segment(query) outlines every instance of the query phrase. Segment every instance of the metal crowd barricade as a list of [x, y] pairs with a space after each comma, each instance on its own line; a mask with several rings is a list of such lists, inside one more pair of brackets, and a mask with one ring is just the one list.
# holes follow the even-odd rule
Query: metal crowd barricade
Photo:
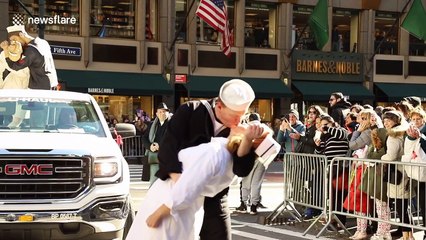
[[[287, 211], [296, 220], [301, 221], [301, 215], [296, 207], [301, 206], [326, 211], [326, 206], [325, 204], [327, 195], [323, 193], [327, 182], [326, 177], [326, 164], [327, 160], [324, 155], [293, 153], [286, 153], [283, 160], [284, 174], [284, 198], [281, 204], [270, 214], [266, 218], [267, 221], [272, 222], [277, 217]], [[306, 231], [304, 234], [316, 223], [314, 222]]]
[[124, 137], [123, 139], [123, 143], [120, 147], [124, 158], [126, 159], [133, 158], [139, 158], [144, 156], [145, 154], [145, 149], [144, 149], [141, 136], [134, 136], [130, 137]]
[[[336, 215], [348, 216], [368, 220], [376, 221], [413, 229], [426, 230], [426, 228], [420, 223], [421, 209], [426, 210], [425, 195], [425, 182], [420, 182], [408, 176], [419, 176], [421, 172], [425, 170], [426, 164], [395, 161], [374, 160], [343, 157], [336, 157], [330, 162], [329, 169], [328, 184], [327, 222], [318, 234], [318, 238], [328, 226], [335, 228], [331, 223], [335, 221], [349, 233]], [[376, 202], [379, 197], [383, 200], [377, 202], [381, 207], [385, 206], [403, 209], [400, 217], [396, 212], [393, 217], [389, 212], [389, 218], [380, 217], [382, 213], [375, 217], [371, 214], [376, 212]], [[339, 175], [343, 179], [346, 174], [349, 177], [343, 189], [337, 188], [336, 180], [333, 187], [333, 179], [337, 179]], [[393, 199], [388, 197], [388, 191], [394, 191], [399, 198]], [[338, 204], [337, 197], [340, 194], [345, 203]], [[353, 196], [348, 198], [346, 191]], [[373, 203], [370, 199], [374, 199]]]

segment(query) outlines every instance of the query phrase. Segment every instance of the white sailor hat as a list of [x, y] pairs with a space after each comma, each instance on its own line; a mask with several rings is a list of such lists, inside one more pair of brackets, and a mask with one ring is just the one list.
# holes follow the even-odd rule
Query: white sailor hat
[[240, 79], [233, 79], [224, 83], [220, 88], [219, 97], [226, 107], [230, 108], [231, 110], [238, 111], [247, 111], [250, 105], [255, 98], [255, 94], [253, 90], [249, 84], [244, 81]]
[[15, 32], [21, 32], [25, 34], [26, 34], [25, 26], [23, 25], [12, 25], [14, 26], [10, 26], [6, 28], [8, 33]]

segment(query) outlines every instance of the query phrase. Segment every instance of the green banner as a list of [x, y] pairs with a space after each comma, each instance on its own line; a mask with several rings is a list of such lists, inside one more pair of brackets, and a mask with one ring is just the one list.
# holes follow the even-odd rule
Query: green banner
[[309, 19], [309, 25], [314, 35], [315, 40], [317, 48], [321, 50], [328, 41], [329, 39], [328, 15], [328, 5], [327, 0], [319, 0], [313, 11], [313, 12]]
[[410, 9], [401, 26], [405, 29], [411, 34], [417, 38], [421, 40], [426, 41], [426, 12], [422, 4], [421, 0], [414, 0], [414, 1]]

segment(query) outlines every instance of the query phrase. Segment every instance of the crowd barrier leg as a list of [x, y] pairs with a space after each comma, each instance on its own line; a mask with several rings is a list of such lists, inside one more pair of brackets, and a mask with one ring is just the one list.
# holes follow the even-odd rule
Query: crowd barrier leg
[[266, 217], [266, 221], [269, 222], [273, 222], [278, 216], [283, 214], [284, 212], [288, 212], [291, 216], [294, 219], [299, 222], [303, 221], [301, 220], [302, 216], [301, 215], [298, 211], [292, 204], [285, 200], [280, 204], [280, 205], [276, 207], [274, 211], [272, 212]]
[[281, 202], [280, 205], [277, 206], [266, 218], [267, 221], [271, 221], [275, 220], [275, 219], [278, 215], [283, 214], [281, 213], [285, 210], [280, 210], [282, 206], [286, 204], [286, 201], [285, 200]]
[[[304, 231], [302, 235], [304, 236], [309, 232], [312, 227], [316, 225], [316, 224], [322, 216], [324, 216], [322, 213], [320, 216], [316, 218], [312, 224]], [[319, 237], [318, 235], [317, 238]]]

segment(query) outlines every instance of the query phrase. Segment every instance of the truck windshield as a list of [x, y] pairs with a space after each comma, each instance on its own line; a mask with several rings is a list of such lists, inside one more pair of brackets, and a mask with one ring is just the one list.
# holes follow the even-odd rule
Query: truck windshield
[[106, 136], [97, 113], [91, 103], [87, 101], [80, 101], [64, 99], [40, 98], [27, 98], [6, 97], [0, 99], [0, 132], [16, 131], [37, 132], [56, 132], [76, 134], [93, 134], [102, 137]]

